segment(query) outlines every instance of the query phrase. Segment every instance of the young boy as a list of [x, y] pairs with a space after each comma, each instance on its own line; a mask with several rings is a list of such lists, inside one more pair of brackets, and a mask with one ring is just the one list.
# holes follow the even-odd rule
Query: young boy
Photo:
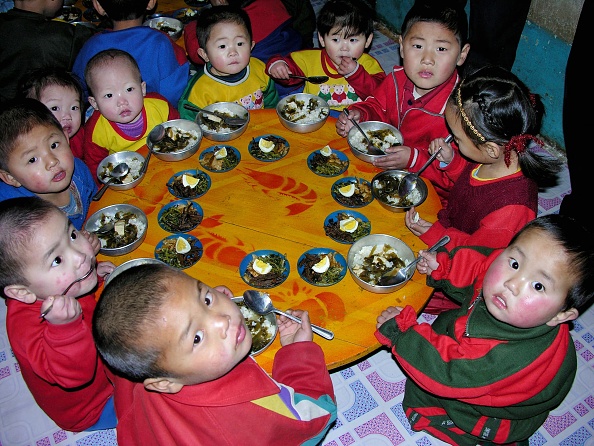
[[225, 5], [221, 5], [204, 10], [199, 14], [196, 32], [199, 44], [198, 55], [206, 61], [206, 65], [193, 76], [186, 88], [177, 106], [182, 118], [195, 120], [196, 112], [185, 109], [184, 104], [189, 103], [202, 108], [216, 102], [235, 102], [247, 109], [275, 108], [279, 98], [274, 83], [265, 72], [265, 66], [263, 62], [251, 56], [251, 50], [254, 45], [249, 17], [243, 9]]
[[441, 313], [432, 324], [417, 324], [413, 307], [398, 308], [388, 307], [378, 318], [376, 338], [390, 348], [399, 364], [408, 376], [403, 405], [412, 428], [417, 431], [423, 430], [448, 443], [464, 445], [489, 444], [511, 444], [517, 441], [526, 441], [542, 425], [551, 410], [558, 406], [569, 392], [577, 370], [576, 353], [568, 325], [591, 303], [594, 296], [594, 242], [587, 230], [571, 218], [554, 214], [538, 218], [527, 224], [512, 240], [507, 248], [494, 250], [480, 247], [460, 247], [450, 253], [421, 253], [423, 258], [418, 265], [419, 272], [431, 275], [427, 280], [430, 285], [443, 287], [460, 300], [462, 308]]
[[146, 84], [142, 79], [138, 65], [133, 57], [127, 52], [116, 49], [109, 49], [98, 53], [92, 57], [85, 69], [85, 78], [90, 91], [89, 101], [95, 110], [85, 125], [85, 148], [87, 152], [87, 163], [95, 173], [99, 164], [107, 155], [122, 151], [135, 151], [146, 144], [146, 137], [155, 126], [166, 121], [179, 118], [179, 114], [165, 98], [157, 93], [146, 93]]
[[110, 262], [96, 263], [95, 249], [88, 239], [76, 229], [64, 214], [50, 202], [37, 197], [25, 197], [0, 201], [0, 289], [7, 305], [6, 329], [11, 348], [19, 364], [23, 378], [40, 408], [63, 429], [71, 431], [95, 430], [115, 427], [116, 421], [112, 397], [113, 389], [93, 342], [91, 327], [92, 315], [96, 303], [93, 291], [99, 278], [109, 273], [116, 267]]
[[44, 104], [35, 99], [25, 98], [7, 102], [0, 109], [0, 180], [0, 200], [17, 197], [38, 196], [58, 206], [70, 219], [77, 229], [82, 229], [94, 194], [97, 189], [94, 177], [85, 163], [79, 159], [74, 157], [69, 145], [68, 137], [58, 120]]
[[138, 64], [143, 79], [146, 83], [146, 91], [159, 93], [172, 104], [176, 105], [189, 79], [189, 63], [184, 49], [178, 45], [165, 33], [147, 26], [142, 26], [146, 12], [155, 8], [157, 0], [93, 0], [93, 6], [100, 15], [109, 17], [113, 24], [113, 29], [106, 29], [99, 32], [86, 42], [78, 54], [74, 63], [73, 72], [83, 80], [84, 98], [88, 97], [88, 88], [83, 78], [86, 66], [92, 57], [102, 51], [109, 49], [119, 49], [127, 52], [132, 55]]
[[166, 265], [147, 264], [123, 271], [106, 286], [98, 302], [93, 321], [93, 333], [97, 347], [105, 361], [122, 376], [115, 381], [114, 397], [118, 419], [118, 443], [124, 445], [240, 445], [304, 444], [313, 446], [321, 441], [336, 417], [336, 406], [332, 384], [321, 348], [314, 343], [308, 313], [296, 310], [292, 313], [302, 318], [302, 325], [281, 316], [278, 320], [279, 335], [282, 347], [275, 356], [272, 379], [249, 354], [253, 340], [241, 312], [233, 300], [231, 291], [226, 287], [212, 288], [180, 271]]
[[[371, 95], [363, 101], [349, 107], [349, 117], [359, 121], [377, 121], [388, 122], [401, 130], [405, 145], [387, 148], [388, 155], [380, 157], [374, 161], [374, 165], [383, 169], [406, 169], [415, 173], [429, 158], [428, 148], [431, 141], [439, 137], [444, 138], [448, 133], [443, 114], [448, 99], [459, 80], [456, 67], [464, 63], [470, 48], [467, 39], [467, 18], [463, 9], [455, 9], [442, 2], [416, 2], [405, 17], [399, 42], [403, 66], [395, 66], [392, 72]], [[345, 138], [353, 124], [345, 115], [340, 115], [336, 124], [337, 133]], [[445, 177], [432, 165], [422, 174], [429, 179], [433, 175]], [[443, 204], [447, 202], [448, 190], [435, 186]], [[447, 183], [446, 177], [442, 181]]]
[[16, 0], [13, 8], [5, 13], [0, 14], [0, 78], [0, 103], [16, 98], [19, 84], [29, 71], [46, 66], [54, 66], [68, 70], [72, 69], [73, 62], [83, 45], [95, 33], [90, 28], [83, 26], [75, 26], [61, 21], [51, 20], [63, 5], [63, 1], [49, 0]]
[[306, 81], [303, 92], [317, 95], [326, 100], [333, 111], [332, 115], [336, 117], [343, 108], [361, 100], [372, 94], [386, 76], [381, 66], [377, 60], [365, 52], [372, 43], [374, 26], [372, 17], [367, 6], [363, 2], [351, 0], [328, 0], [320, 11], [317, 21], [318, 38], [322, 49], [305, 50], [291, 53], [288, 57], [274, 56], [268, 61], [266, 71], [281, 85], [294, 86], [304, 82], [302, 80], [290, 78], [290, 74], [302, 76], [324, 75], [329, 77], [329, 81], [319, 86]]

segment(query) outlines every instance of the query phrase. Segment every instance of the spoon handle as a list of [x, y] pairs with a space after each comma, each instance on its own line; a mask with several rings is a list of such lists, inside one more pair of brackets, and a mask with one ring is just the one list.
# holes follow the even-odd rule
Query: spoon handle
[[[324, 338], [331, 341], [334, 337], [334, 333], [331, 331], [318, 326], [313, 324], [310, 324], [313, 332]], [[283, 310], [274, 309], [273, 311], [278, 314], [282, 315], [296, 322], [301, 323], [301, 319], [297, 317], [282, 311]]]
[[103, 184], [99, 190], [92, 198], [93, 201], [98, 201], [103, 195], [108, 188], [109, 184], [116, 178], [111, 177], [105, 184]]

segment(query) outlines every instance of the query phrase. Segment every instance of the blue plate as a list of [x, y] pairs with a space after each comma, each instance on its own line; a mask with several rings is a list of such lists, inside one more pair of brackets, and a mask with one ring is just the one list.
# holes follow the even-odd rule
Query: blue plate
[[[242, 279], [247, 284], [253, 287], [266, 289], [267, 288], [272, 288], [281, 284], [285, 281], [289, 274], [290, 270], [290, 264], [284, 255], [274, 250], [258, 250], [247, 255], [240, 263], [239, 272]], [[257, 257], [271, 256], [270, 255], [278, 256], [284, 260], [284, 266], [285, 268], [282, 274], [275, 282], [264, 285], [260, 285], [252, 280], [250, 275], [247, 270], [248, 266], [252, 264]]]
[[[268, 162], [273, 162], [283, 158], [287, 154], [290, 147], [288, 141], [284, 138], [278, 135], [270, 134], [265, 134], [255, 138], [249, 143], [248, 148], [249, 153], [256, 159], [261, 161]], [[276, 153], [276, 148], [272, 151], [268, 153], [265, 153], [260, 150], [258, 145], [261, 138], [268, 139], [272, 137], [282, 140], [287, 147], [286, 153], [282, 154]]]
[[[192, 169], [194, 170], [185, 170], [174, 174], [167, 182], [167, 186], [170, 193], [178, 198], [185, 199], [194, 199], [202, 196], [211, 188], [211, 181], [210, 177], [207, 173], [200, 170]], [[172, 186], [174, 182], [178, 177], [181, 182], [181, 176], [185, 174], [192, 176], [199, 179], [198, 185], [193, 189], [188, 187], [183, 190], [189, 194], [185, 195], [176, 193]], [[206, 182], [206, 187], [202, 186], [202, 182]]]
[[[199, 157], [199, 161], [203, 168], [212, 172], [221, 173], [229, 171], [235, 168], [239, 163], [241, 159], [241, 155], [239, 151], [234, 147], [226, 145], [216, 145], [207, 148], [201, 153]], [[235, 163], [227, 163], [226, 167], [218, 170], [210, 167], [205, 163], [204, 158], [207, 154], [217, 151], [224, 147], [227, 149], [227, 158], [231, 159], [235, 158]]]
[[[335, 201], [344, 206], [351, 208], [358, 208], [366, 206], [373, 201], [373, 196], [371, 192], [371, 184], [369, 181], [362, 178], [352, 177], [345, 177], [336, 181], [331, 188], [331, 194]], [[355, 184], [357, 188], [352, 197], [344, 197], [337, 189], [350, 184]], [[358, 192], [358, 184], [363, 184], [367, 186], [368, 196], [364, 198]]]
[[[347, 263], [345, 259], [341, 254], [334, 250], [327, 248], [315, 248], [307, 251], [301, 255], [297, 262], [299, 275], [300, 275], [302, 279], [314, 286], [330, 286], [340, 282], [344, 278], [346, 274], [347, 268]], [[341, 264], [342, 270], [336, 281], [326, 283], [318, 282], [311, 281], [303, 275], [305, 267], [302, 265], [300, 265], [302, 260], [309, 254], [312, 255], [324, 255], [334, 252], [334, 257], [337, 262]]]
[[[335, 241], [344, 244], [351, 244], [363, 237], [371, 233], [371, 225], [367, 217], [360, 213], [352, 210], [339, 210], [328, 215], [324, 221], [324, 227], [326, 234]], [[369, 223], [369, 230], [365, 231], [358, 229], [352, 233], [340, 231], [341, 239], [328, 233], [325, 229], [332, 224], [340, 224], [339, 218], [339, 214], [343, 214], [354, 218], [359, 221], [359, 224], [364, 223]]]
[[[165, 238], [159, 242], [155, 248], [155, 258], [164, 262], [174, 267], [181, 269], [185, 269], [191, 267], [201, 259], [203, 252], [203, 246], [199, 239], [189, 234], [174, 234]], [[164, 243], [168, 240], [177, 240], [179, 236], [182, 237], [188, 241], [191, 245], [199, 249], [199, 253], [197, 253], [187, 260], [191, 260], [191, 263], [189, 262], [183, 266], [178, 266], [178, 264], [173, 264], [167, 261], [161, 256], [157, 253], [163, 248]]]
[[342, 161], [346, 161], [346, 165], [339, 170], [335, 170], [332, 174], [327, 174], [316, 171], [312, 165], [314, 155], [319, 154], [321, 150], [316, 150], [309, 155], [307, 159], [307, 164], [310, 170], [317, 175], [325, 177], [332, 177], [337, 176], [345, 172], [349, 165], [349, 160], [347, 156], [343, 153], [339, 151], [333, 149], [332, 152], [334, 154]]
[[[158, 222], [160, 227], [165, 230], [169, 232], [175, 233], [188, 232], [196, 228], [201, 222], [203, 218], [203, 211], [200, 205], [193, 201], [189, 200], [185, 200], [181, 200], [173, 201], [164, 206], [158, 213]], [[192, 226], [186, 226], [182, 228], [176, 226], [171, 228], [169, 225], [162, 221], [164, 214], [170, 209], [174, 207], [179, 207], [181, 212], [181, 209], [187, 206], [189, 203], [199, 215], [200, 217], [198, 222]]]

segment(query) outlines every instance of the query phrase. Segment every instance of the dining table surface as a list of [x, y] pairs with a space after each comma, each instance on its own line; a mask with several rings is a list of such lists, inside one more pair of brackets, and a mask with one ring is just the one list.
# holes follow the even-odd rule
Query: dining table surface
[[[335, 118], [329, 117], [321, 129], [308, 133], [296, 133], [282, 126], [275, 109], [250, 110], [250, 121], [244, 133], [236, 139], [223, 143], [202, 138], [197, 152], [186, 160], [167, 162], [152, 155], [144, 179], [132, 189], [124, 190], [109, 189], [100, 200], [92, 203], [89, 215], [109, 205], [125, 203], [141, 208], [148, 218], [146, 237], [140, 246], [128, 254], [117, 256], [98, 255], [98, 261], [110, 261], [117, 265], [135, 258], [154, 258], [156, 245], [171, 233], [161, 228], [158, 222], [159, 211], [167, 204], [179, 199], [170, 193], [167, 184], [175, 173], [195, 169], [208, 173], [212, 184], [205, 194], [194, 200], [203, 209], [203, 218], [200, 224], [188, 233], [200, 239], [204, 252], [198, 262], [183, 271], [210, 286], [225, 285], [238, 297], [251, 287], [240, 276], [240, 264], [245, 257], [258, 250], [272, 250], [283, 254], [289, 262], [290, 272], [282, 284], [266, 290], [277, 308], [307, 310], [313, 323], [335, 332], [334, 340], [326, 340], [314, 334], [314, 341], [322, 347], [329, 370], [346, 365], [377, 350], [380, 346], [374, 335], [378, 315], [389, 306], [412, 305], [419, 314], [433, 290], [425, 284], [425, 276], [417, 272], [405, 286], [395, 292], [384, 294], [370, 292], [360, 287], [348, 271], [341, 281], [331, 286], [315, 286], [304, 280], [298, 272], [297, 261], [303, 253], [313, 248], [326, 248], [339, 253], [346, 259], [351, 245], [337, 242], [325, 234], [324, 223], [327, 217], [337, 210], [351, 210], [361, 213], [371, 222], [371, 234], [388, 234], [403, 240], [415, 253], [428, 247], [406, 228], [403, 213], [393, 213], [384, 208], [375, 200], [363, 207], [350, 209], [336, 202], [331, 193], [333, 183], [343, 177], [358, 177], [370, 181], [380, 170], [352, 155], [346, 139], [335, 132]], [[349, 157], [348, 169], [338, 177], [327, 177], [316, 174], [308, 167], [307, 157], [327, 145]], [[222, 144], [236, 148], [241, 157], [238, 166], [226, 172], [212, 172], [203, 168], [199, 160], [200, 154], [212, 146]], [[249, 153], [248, 146], [252, 140], [264, 135], [275, 135], [286, 139], [289, 144], [287, 156], [272, 162], [260, 161]], [[435, 221], [440, 207], [439, 198], [430, 183], [426, 181], [429, 192], [427, 198], [417, 209], [427, 221]], [[271, 346], [256, 357], [259, 364], [270, 374], [275, 353], [281, 347], [278, 335]], [[138, 152], [145, 156], [149, 153], [145, 144]]]

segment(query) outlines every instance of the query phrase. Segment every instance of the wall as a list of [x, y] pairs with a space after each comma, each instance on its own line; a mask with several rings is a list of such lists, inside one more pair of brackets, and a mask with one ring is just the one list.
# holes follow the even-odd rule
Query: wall
[[[529, 15], [518, 47], [516, 59], [512, 70], [532, 91], [541, 95], [546, 108], [541, 134], [557, 149], [564, 151], [564, 143], [562, 125], [562, 113], [566, 62], [584, 0], [532, 0]], [[376, 3], [376, 11], [380, 20], [393, 30], [399, 33], [402, 20], [415, 0], [381, 0]]]

